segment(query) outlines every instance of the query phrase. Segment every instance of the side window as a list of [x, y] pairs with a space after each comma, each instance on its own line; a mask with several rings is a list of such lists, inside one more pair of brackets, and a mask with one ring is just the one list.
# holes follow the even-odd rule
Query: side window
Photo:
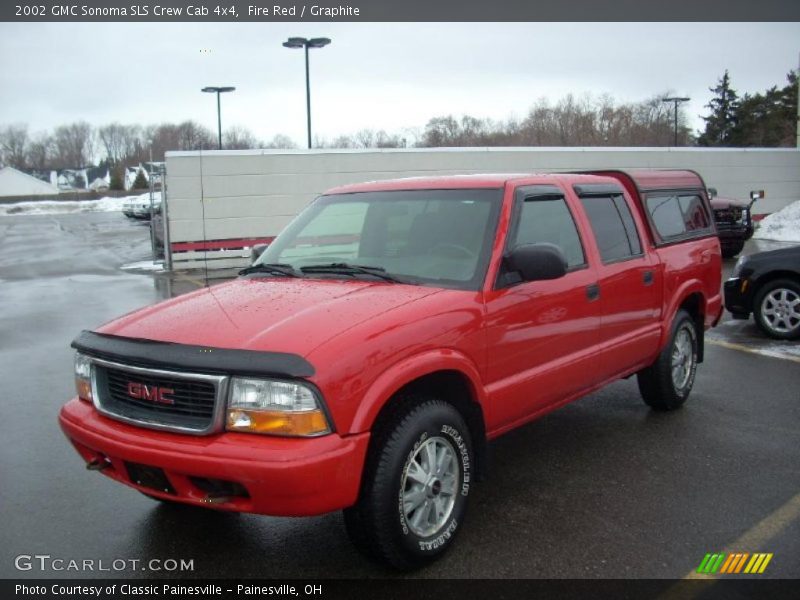
[[669, 194], [665, 195], [649, 195], [646, 200], [646, 206], [657, 231], [662, 239], [667, 240], [689, 234], [704, 233], [710, 230], [709, 219], [706, 210], [700, 197], [695, 194], [680, 195], [676, 194]]
[[629, 208], [622, 195], [584, 196], [581, 200], [592, 227], [603, 262], [613, 262], [625, 259], [642, 254], [641, 243]]
[[520, 210], [517, 227], [509, 247], [512, 248], [519, 245], [540, 243], [545, 242], [554, 244], [562, 250], [567, 261], [568, 268], [578, 267], [586, 264], [585, 257], [576, 226], [565, 200], [557, 197], [534, 197], [525, 199]]

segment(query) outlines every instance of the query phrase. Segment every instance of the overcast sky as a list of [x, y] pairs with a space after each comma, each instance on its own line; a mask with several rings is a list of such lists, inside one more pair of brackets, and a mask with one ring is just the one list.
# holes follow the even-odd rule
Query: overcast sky
[[0, 124], [27, 122], [33, 132], [81, 119], [99, 125], [114, 121], [143, 124], [192, 119], [216, 130], [216, 105], [213, 96], [199, 92], [206, 85], [234, 85], [237, 91], [222, 98], [223, 127], [235, 124], [247, 127], [262, 140], [283, 132], [302, 146], [305, 139], [305, 99], [303, 53], [280, 46], [288, 36], [328, 36], [333, 44], [311, 54], [313, 134], [329, 138], [366, 128], [400, 132], [405, 128], [422, 128], [430, 117], [450, 114], [505, 119], [511, 116], [524, 117], [531, 105], [541, 96], [554, 101], [568, 93], [610, 94], [619, 101], [638, 101], [666, 91], [691, 97], [687, 112], [695, 129], [701, 127], [710, 88], [727, 67], [739, 93], [785, 85], [787, 71], [797, 68], [800, 45], [800, 23], [691, 24], [513, 23], [429, 23], [329, 24], [307, 23], [165, 24], [113, 23], [59, 24], [1, 23], [0, 34]]

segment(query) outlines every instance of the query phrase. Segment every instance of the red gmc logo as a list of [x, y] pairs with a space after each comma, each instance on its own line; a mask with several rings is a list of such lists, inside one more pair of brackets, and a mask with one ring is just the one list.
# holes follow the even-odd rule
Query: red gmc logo
[[152, 386], [137, 382], [129, 382], [127, 388], [128, 395], [134, 399], [145, 400], [158, 403], [173, 405], [176, 401], [170, 395], [174, 393], [174, 389], [164, 387]]

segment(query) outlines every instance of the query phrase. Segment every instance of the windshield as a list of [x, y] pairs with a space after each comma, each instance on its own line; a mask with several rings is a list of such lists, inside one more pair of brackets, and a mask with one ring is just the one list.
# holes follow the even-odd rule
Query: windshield
[[[345, 273], [354, 276], [354, 270], [342, 271], [342, 265], [377, 268], [406, 282], [464, 289], [478, 289], [483, 280], [488, 262], [502, 195], [501, 189], [466, 189], [462, 190], [429, 190], [355, 193], [320, 197], [287, 226], [255, 264], [285, 264], [305, 276], [328, 276]], [[332, 267], [326, 275], [325, 266]], [[359, 275], [370, 276], [362, 271]]]

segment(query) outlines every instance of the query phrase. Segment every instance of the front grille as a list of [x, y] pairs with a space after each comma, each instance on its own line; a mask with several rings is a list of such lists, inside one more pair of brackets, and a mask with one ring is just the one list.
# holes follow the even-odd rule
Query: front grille
[[119, 417], [125, 420], [166, 429], [187, 430], [206, 433], [214, 424], [217, 399], [217, 385], [212, 381], [188, 378], [181, 375], [165, 373], [161, 371], [151, 372], [141, 369], [132, 370], [94, 363], [95, 386], [97, 393], [98, 409], [112, 417]]

